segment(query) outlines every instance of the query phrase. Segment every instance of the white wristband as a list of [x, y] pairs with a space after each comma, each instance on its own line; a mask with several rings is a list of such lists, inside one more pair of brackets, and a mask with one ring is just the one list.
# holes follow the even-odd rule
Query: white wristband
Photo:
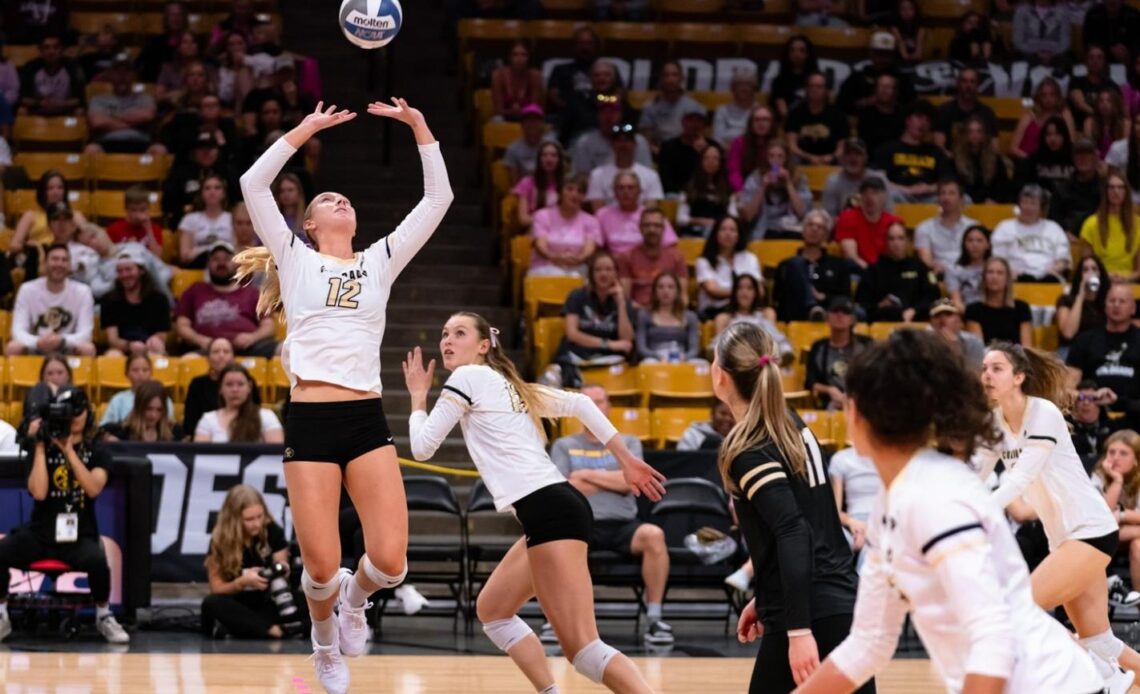
[[812, 636], [812, 631], [809, 627], [804, 629], [799, 629], [789, 630], [787, 634], [789, 638], [793, 638], [807, 636]]

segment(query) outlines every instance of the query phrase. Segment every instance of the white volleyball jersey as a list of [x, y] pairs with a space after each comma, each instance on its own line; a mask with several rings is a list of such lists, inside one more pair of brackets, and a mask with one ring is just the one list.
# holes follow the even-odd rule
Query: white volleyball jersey
[[949, 692], [960, 692], [969, 673], [1007, 679], [1004, 692], [1096, 692], [1104, 685], [1090, 658], [1061, 625], [1034, 603], [1027, 568], [1001, 509], [964, 462], [926, 449], [917, 453], [881, 495], [867, 526], [867, 558], [861, 574], [851, 633], [828, 657], [848, 678], [860, 685], [889, 663], [908, 612], [935, 667]]
[[[422, 410], [413, 411], [409, 423], [412, 455], [417, 460], [428, 460], [458, 422], [461, 427], [468, 450], [499, 511], [509, 510], [514, 502], [545, 486], [564, 482], [565, 478], [550, 459], [543, 445], [542, 438], [516, 389], [500, 373], [485, 365], [465, 365], [456, 369], [448, 379], [430, 415]], [[618, 431], [586, 395], [542, 387], [543, 395], [536, 414], [544, 418], [577, 417], [601, 442], [608, 442]]]
[[1041, 521], [1051, 549], [1070, 539], [1089, 539], [1101, 537], [1117, 530], [1118, 526], [1103, 498], [1096, 490], [1074, 448], [1066, 421], [1058, 408], [1051, 401], [1029, 396], [1021, 432], [1010, 431], [999, 407], [994, 410], [995, 421], [1000, 428], [1001, 440], [995, 449], [979, 447], [971, 461], [982, 480], [988, 478], [1000, 458], [1006, 469], [998, 488], [992, 495], [1001, 509], [1020, 496], [1033, 508]]
[[361, 391], [382, 393], [379, 356], [390, 289], [395, 279], [435, 231], [454, 198], [438, 142], [419, 147], [424, 176], [424, 197], [393, 232], [347, 260], [318, 253], [300, 242], [287, 225], [274, 200], [269, 186], [296, 150], [280, 137], [241, 178], [241, 186], [253, 226], [277, 264], [288, 331], [281, 356], [292, 387], [300, 380], [325, 382]]

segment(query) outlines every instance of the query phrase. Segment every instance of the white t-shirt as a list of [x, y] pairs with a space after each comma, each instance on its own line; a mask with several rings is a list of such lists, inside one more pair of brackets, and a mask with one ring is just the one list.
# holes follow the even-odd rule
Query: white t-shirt
[[[758, 260], [755, 255], [747, 251], [740, 251], [735, 254], [731, 264], [722, 258], [718, 256], [715, 269], [704, 256], [697, 259], [695, 265], [695, 274], [698, 285], [703, 287], [704, 283], [708, 281], [715, 281], [717, 286], [726, 290], [731, 289], [734, 275], [751, 275], [761, 284], [763, 280]], [[702, 287], [698, 295], [698, 310], [702, 313], [709, 308], [721, 308], [728, 305], [729, 299], [714, 299], [705, 292]]]
[[12, 425], [5, 421], [0, 420], [0, 454], [19, 454], [20, 448], [17, 439], [17, 431]]
[[1031, 225], [1025, 225], [1015, 218], [1002, 221], [996, 226], [991, 239], [993, 256], [1004, 258], [1010, 263], [1014, 278], [1023, 274], [1041, 278], [1052, 273], [1057, 260], [1070, 260], [1070, 245], [1066, 234], [1056, 222], [1046, 219], [1041, 220]]
[[74, 348], [77, 344], [91, 342], [94, 319], [94, 300], [91, 289], [86, 285], [68, 278], [61, 293], [53, 293], [48, 288], [46, 278], [41, 277], [22, 284], [17, 292], [12, 317], [12, 338], [29, 349], [35, 349], [38, 337], [52, 333], [61, 335], [69, 348]]
[[605, 205], [610, 205], [616, 201], [613, 186], [615, 177], [620, 173], [632, 173], [636, 175], [639, 181], [641, 189], [640, 203], [643, 207], [650, 201], [658, 201], [664, 199], [664, 193], [661, 181], [656, 171], [644, 165], [635, 162], [631, 168], [621, 170], [612, 162], [593, 169], [590, 174], [588, 188], [586, 196], [586, 200], [603, 200]]
[[993, 496], [998, 506], [1003, 509], [1015, 499], [1022, 498], [1034, 509], [1041, 521], [1051, 550], [1069, 539], [1091, 539], [1101, 537], [1118, 530], [1118, 525], [1103, 498], [1096, 490], [1074, 448], [1067, 424], [1060, 410], [1051, 401], [1029, 396], [1021, 433], [1009, 431], [1000, 407], [994, 409], [994, 418], [999, 424], [1001, 440], [996, 449], [978, 448], [971, 463], [982, 480], [989, 478], [1000, 458], [1007, 470]]
[[960, 692], [969, 673], [1006, 679], [1005, 692], [1096, 692], [1104, 685], [1087, 653], [1071, 638], [1067, 630], [1035, 604], [1025, 561], [999, 507], [993, 503], [984, 486], [961, 461], [927, 450], [919, 451], [879, 497], [867, 526], [866, 561], [862, 569], [850, 635], [828, 656], [836, 667], [858, 687], [889, 664], [908, 613], [947, 691]]
[[916, 250], [923, 249], [930, 251], [935, 261], [940, 263], [947, 268], [957, 263], [961, 255], [961, 243], [966, 229], [976, 224], [976, 220], [962, 216], [954, 227], [948, 227], [943, 224], [940, 216], [936, 216], [920, 223], [915, 230], [914, 246]]
[[[197, 426], [194, 438], [198, 439], [203, 435], [208, 437], [208, 441], [215, 443], [227, 443], [230, 439], [230, 434], [227, 428], [222, 426], [219, 421], [220, 409], [204, 413]], [[260, 407], [259, 411], [263, 436], [268, 432], [281, 430], [282, 426], [276, 415], [271, 410]]]
[[848, 514], [862, 520], [868, 518], [882, 490], [883, 485], [879, 473], [870, 459], [858, 455], [852, 446], [834, 453], [830, 461], [828, 470], [833, 485], [840, 484], [844, 491], [844, 504]]
[[211, 245], [217, 241], [224, 241], [231, 244], [235, 242], [231, 213], [227, 211], [214, 218], [208, 217], [204, 211], [195, 211], [184, 216], [179, 223], [179, 231], [191, 234], [194, 247], [200, 251], [205, 251]]
[[[429, 460], [458, 421], [461, 426], [468, 450], [499, 511], [509, 510], [514, 502], [546, 486], [563, 482], [565, 478], [551, 460], [544, 447], [542, 439], [517, 391], [500, 373], [485, 365], [465, 365], [456, 369], [447, 380], [431, 414], [419, 409], [412, 413], [409, 422], [411, 451], [416, 460]], [[601, 442], [608, 442], [618, 431], [587, 397], [579, 393], [543, 388], [544, 396], [537, 414], [545, 418], [577, 417]]]
[[241, 188], [256, 231], [277, 263], [285, 314], [289, 328], [282, 350], [283, 365], [293, 386], [298, 379], [320, 381], [378, 394], [382, 392], [379, 355], [385, 324], [387, 302], [393, 282], [437, 228], [454, 197], [438, 142], [419, 146], [425, 189], [424, 197], [394, 231], [347, 260], [321, 254], [297, 241], [277, 207], [269, 186], [296, 149], [280, 137], [241, 178]]

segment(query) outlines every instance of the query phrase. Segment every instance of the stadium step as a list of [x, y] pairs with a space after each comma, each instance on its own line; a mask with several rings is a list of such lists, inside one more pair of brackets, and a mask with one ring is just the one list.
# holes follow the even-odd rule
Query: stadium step
[[[405, 345], [407, 349], [417, 345], [424, 347], [430, 345], [434, 353], [439, 338], [442, 321], [438, 322], [423, 322], [390, 324], [385, 328], [384, 345], [390, 347], [401, 347]], [[511, 322], [500, 326], [501, 338], [505, 344], [513, 344], [515, 328]]]

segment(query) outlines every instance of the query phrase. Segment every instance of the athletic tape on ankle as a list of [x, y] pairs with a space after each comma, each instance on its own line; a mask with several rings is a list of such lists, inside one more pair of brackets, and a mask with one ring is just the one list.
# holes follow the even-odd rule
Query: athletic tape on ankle
[[599, 639], [597, 639], [584, 646], [573, 659], [573, 666], [575, 670], [588, 679], [596, 683], [602, 683], [604, 671], [610, 660], [620, 652]]
[[492, 621], [483, 624], [482, 628], [487, 637], [501, 650], [505, 652], [529, 635], [533, 633], [530, 627], [517, 615], [512, 618]]
[[314, 581], [305, 568], [301, 576], [301, 586], [304, 593], [307, 597], [317, 602], [322, 602], [339, 595], [341, 583], [346, 576], [350, 575], [348, 571], [341, 568], [327, 584], [319, 584]]
[[367, 577], [382, 588], [394, 588], [403, 582], [408, 572], [408, 568], [406, 560], [402, 571], [398, 576], [390, 576], [382, 572], [374, 566], [367, 555], [363, 555], [362, 564], [363, 570]]
[[1103, 659], [1111, 662], [1117, 660], [1125, 648], [1125, 644], [1110, 629], [1097, 635], [1080, 639], [1080, 644], [1089, 651]]

